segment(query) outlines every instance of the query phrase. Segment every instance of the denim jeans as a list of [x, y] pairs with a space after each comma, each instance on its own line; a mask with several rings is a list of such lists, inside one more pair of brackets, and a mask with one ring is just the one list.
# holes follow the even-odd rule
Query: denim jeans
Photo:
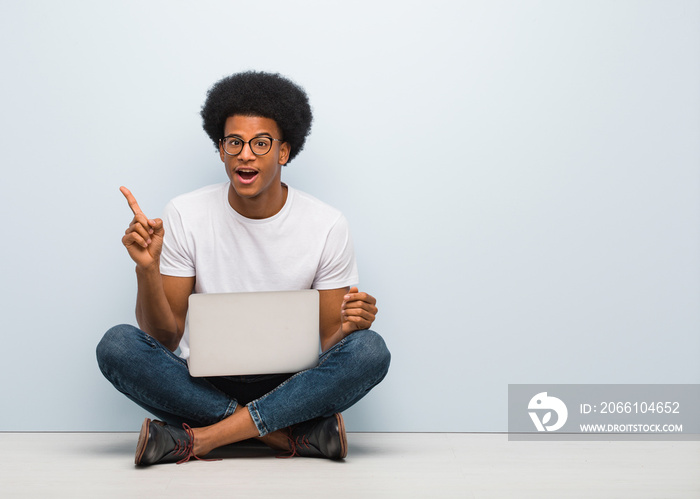
[[318, 366], [295, 374], [275, 375], [238, 376], [217, 378], [195, 378], [190, 376], [185, 360], [177, 356], [152, 337], [134, 326], [120, 324], [107, 331], [97, 347], [97, 360], [102, 373], [120, 392], [163, 421], [172, 424], [186, 423], [194, 427], [211, 425], [233, 414], [239, 403], [247, 407], [261, 436], [297, 423], [342, 412], [358, 401], [386, 376], [390, 362], [390, 354], [381, 336], [370, 330], [356, 331], [320, 355]]

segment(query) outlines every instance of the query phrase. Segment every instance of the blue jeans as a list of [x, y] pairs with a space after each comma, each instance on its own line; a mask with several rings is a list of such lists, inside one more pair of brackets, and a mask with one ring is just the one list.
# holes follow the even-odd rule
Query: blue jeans
[[246, 406], [261, 436], [288, 426], [319, 417], [326, 417], [349, 408], [358, 401], [386, 376], [390, 362], [390, 354], [381, 336], [370, 330], [356, 331], [322, 354], [316, 367], [295, 374], [209, 378], [195, 378], [190, 376], [185, 360], [177, 356], [152, 337], [134, 326], [120, 324], [107, 331], [97, 347], [97, 360], [102, 373], [120, 392], [163, 421], [178, 425], [186, 423], [194, 427], [211, 425], [233, 414], [239, 403]]

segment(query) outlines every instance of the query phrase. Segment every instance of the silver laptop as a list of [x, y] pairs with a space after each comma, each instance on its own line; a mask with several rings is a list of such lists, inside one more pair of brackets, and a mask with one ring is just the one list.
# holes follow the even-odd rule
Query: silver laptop
[[317, 365], [320, 347], [319, 328], [319, 294], [317, 290], [238, 293], [192, 294], [189, 298], [188, 321], [190, 355], [188, 361], [190, 374], [195, 377], [287, 373], [298, 372]]

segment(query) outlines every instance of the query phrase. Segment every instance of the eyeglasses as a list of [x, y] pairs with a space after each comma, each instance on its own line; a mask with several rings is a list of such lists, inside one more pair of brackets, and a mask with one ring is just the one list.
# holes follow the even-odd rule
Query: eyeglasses
[[259, 156], [267, 154], [271, 149], [273, 141], [283, 142], [282, 140], [264, 136], [260, 136], [247, 141], [245, 141], [238, 137], [226, 137], [220, 139], [224, 152], [229, 155], [234, 156], [240, 154], [245, 144], [248, 144], [254, 155]]

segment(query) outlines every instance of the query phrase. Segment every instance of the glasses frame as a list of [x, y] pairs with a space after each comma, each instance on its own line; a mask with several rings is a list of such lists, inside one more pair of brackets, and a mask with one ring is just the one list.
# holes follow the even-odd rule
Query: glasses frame
[[[273, 142], [270, 143], [270, 148], [266, 152], [261, 154], [257, 154], [253, 149], [250, 143], [251, 142], [257, 139], [263, 138], [270, 139], [273, 141], [284, 142], [283, 140], [277, 139], [266, 135], [258, 136], [253, 138], [248, 141], [245, 141], [241, 138], [234, 135], [230, 135], [219, 139], [219, 142], [225, 154], [235, 157], [242, 153], [245, 146], [248, 145], [249, 149], [254, 155], [259, 157], [268, 154], [272, 148]], [[225, 147], [224, 141], [229, 138], [236, 138], [242, 142], [241, 150], [237, 154], [232, 154], [227, 151]]]

